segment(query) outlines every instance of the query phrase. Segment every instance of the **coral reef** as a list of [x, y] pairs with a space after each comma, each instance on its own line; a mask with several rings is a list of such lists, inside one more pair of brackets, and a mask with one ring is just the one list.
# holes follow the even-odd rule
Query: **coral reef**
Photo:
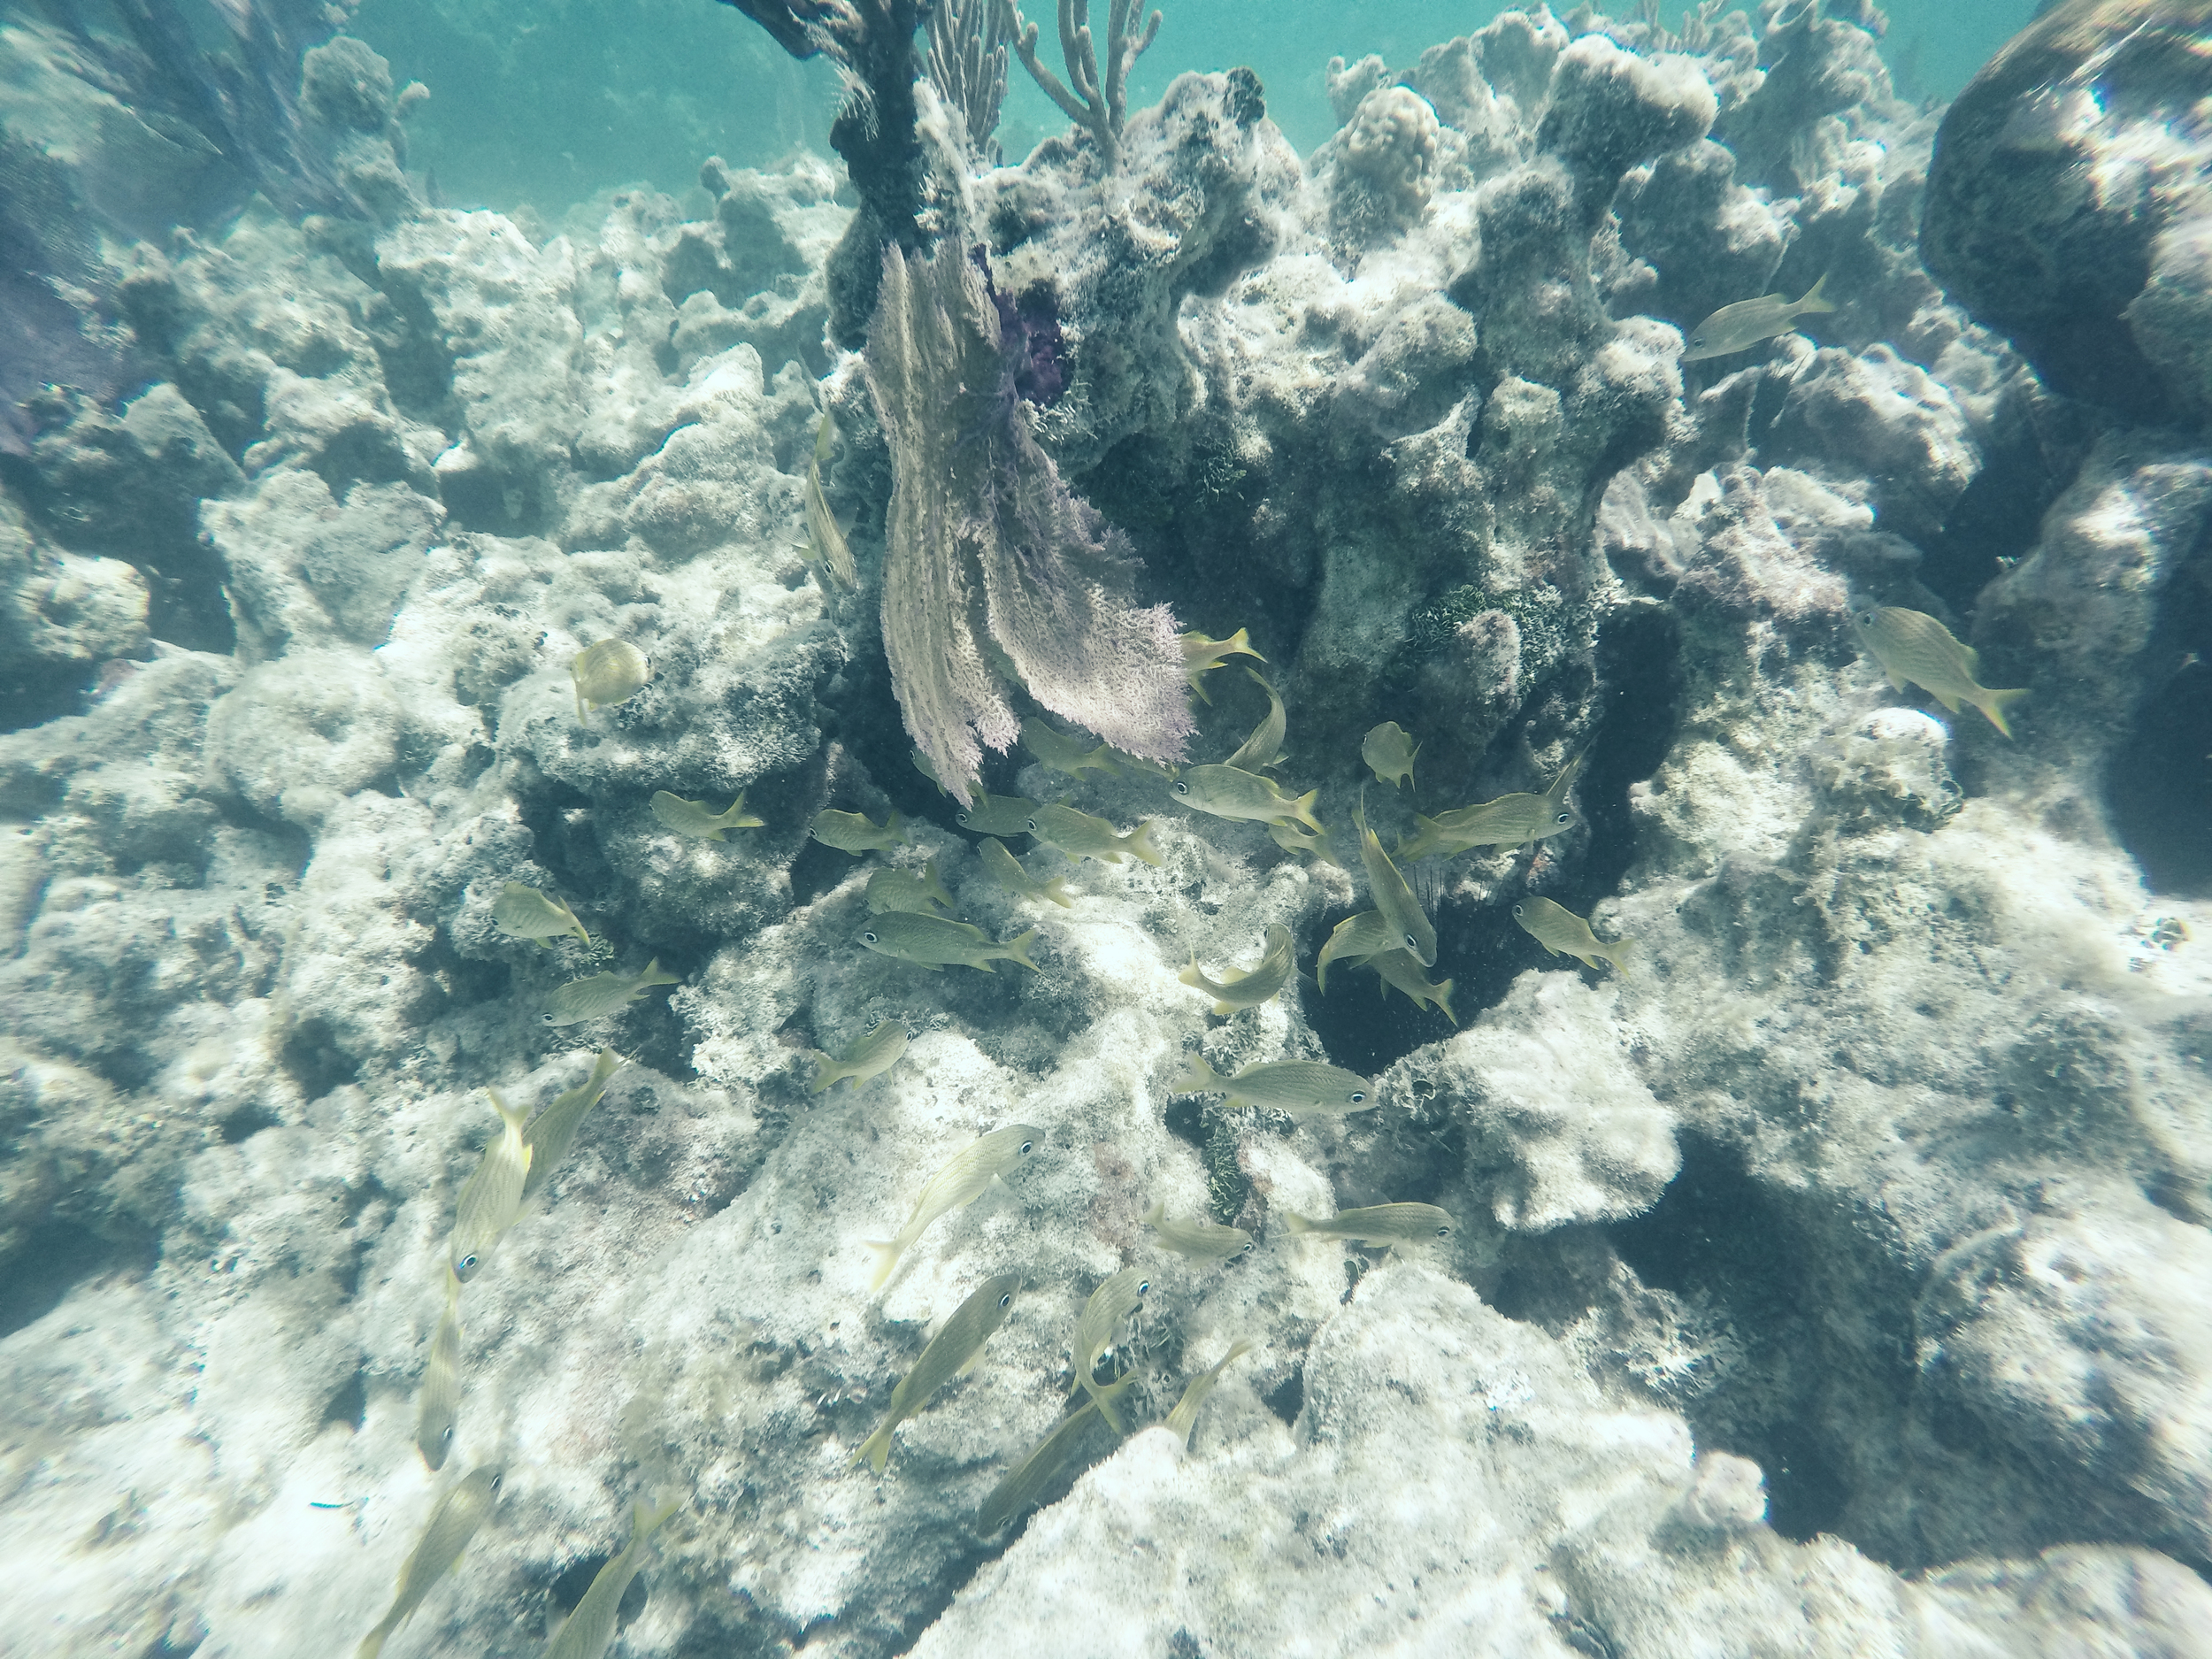
[[[1065, 1648], [1147, 1654], [2194, 1653], [2212, 1613], [2207, 1228], [2212, 1225], [2207, 581], [2212, 458], [2193, 414], [2194, 221], [2145, 227], [2143, 274], [2103, 315], [2171, 365], [2158, 411], [2077, 385], [2035, 319], [1946, 285], [1937, 211], [1978, 224], [1990, 202], [1929, 113], [1892, 97], [1857, 4], [1689, 16], [1513, 13], [1405, 63], [1333, 67], [1341, 134], [1302, 159], [1245, 72], [1178, 76], [1159, 104], [973, 175], [905, 34], [871, 60], [913, 110], [873, 102], [887, 193], [842, 205], [828, 164], [703, 168], [701, 197], [618, 191], [558, 234], [398, 195], [345, 219], [265, 211], [117, 249], [111, 327], [146, 378], [41, 398], [0, 474], [1, 810], [0, 1532], [24, 1654], [343, 1652], [373, 1627], [442, 1490], [495, 1465], [498, 1502], [387, 1651], [534, 1652], [626, 1541], [634, 1502], [679, 1506], [646, 1549], [615, 1652], [895, 1654]], [[1556, 833], [1405, 864], [1463, 1028], [1344, 963], [1221, 1018], [1181, 968], [1251, 962], [1279, 927], [1302, 965], [1386, 884], [1348, 833], [1359, 799], [1386, 847], [1428, 816], [1568, 776]], [[457, 1202], [506, 1105], [534, 1112], [583, 1083], [603, 1046], [623, 1064], [459, 1302], [461, 1397], [451, 1456], [434, 1475], [415, 1441]], [[1286, 710], [1279, 785], [1315, 791], [1341, 856], [1197, 812], [1137, 752], [1230, 755], [1275, 706], [1233, 670], [1191, 717], [1168, 611], [1214, 636], [1244, 626]], [[978, 1530], [999, 1481], [1067, 1419], [1075, 1321], [1100, 1283], [1139, 1266], [1151, 1286], [1111, 1348], [1133, 1433], [1071, 1433], [1033, 1513]], [[1888, 682], [1848, 626], [1861, 603], [1936, 616], [2020, 702], [2013, 736]], [[954, 915], [1034, 963], [932, 971], [868, 949], [872, 876], [935, 870]], [[853, 1462], [940, 1320], [1002, 1273], [1020, 1281], [978, 1365], [897, 1428], [884, 1475]], [[914, 759], [910, 726], [944, 781], [1089, 813], [1157, 859], [1069, 860], [1010, 829], [996, 859]], [[872, 1250], [963, 1148], [1016, 1123], [1038, 1132], [1003, 1183], [933, 1220], [872, 1296]], [[1300, 1118], [1176, 1091], [1199, 1057], [1220, 1075], [1284, 1060], [1347, 1068], [1363, 1098]], [[394, 166], [387, 73], [349, 44], [315, 60], [303, 104]], [[1839, 309], [1687, 365], [1683, 338], [1721, 305], [1825, 278]], [[1440, 1206], [1450, 1227], [1387, 1252], [1296, 1233], [1284, 1218], [1394, 1202]], [[1002, 752], [1037, 703], [1086, 721], [1125, 752], [1073, 777]], [[1634, 949], [1603, 967], [1549, 956], [1512, 913], [1542, 897]], [[559, 987], [655, 964], [677, 980], [588, 1024], [545, 1021]], [[1142, 1221], [1154, 1204], [1253, 1234], [1225, 1263], [1171, 1256]], [[611, 641], [650, 662], [633, 695], [580, 710], [571, 663]], [[809, 575], [810, 475], [850, 541], [856, 588]], [[517, 937], [495, 910], [512, 883], [571, 905], [584, 936]], [[864, 1084], [816, 1092], [816, 1067], [894, 1021], [904, 1048]], [[1360, 736], [1393, 720], [1419, 746], [1410, 785], [1377, 785]], [[653, 811], [657, 792], [760, 820], [703, 840]], [[899, 826], [856, 855], [809, 833], [826, 808]], [[748, 5], [795, 52], [818, 47], [824, 7]], [[1155, 1431], [1186, 1387], [1243, 1342], [1184, 1439]], [[2063, 106], [2082, 59], [2059, 54], [2004, 96]], [[2089, 140], [2039, 151], [2070, 190], [2101, 153]]]

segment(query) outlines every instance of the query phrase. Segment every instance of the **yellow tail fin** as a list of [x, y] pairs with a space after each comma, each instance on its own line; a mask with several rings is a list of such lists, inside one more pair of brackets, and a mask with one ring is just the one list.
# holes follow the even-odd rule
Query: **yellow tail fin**
[[1985, 701], [1979, 701], [1977, 704], [2000, 732], [2009, 739], [2014, 735], [2004, 715], [2007, 709], [2029, 695], [2026, 688], [1990, 690], [1984, 693]]
[[1824, 299], [1824, 291], [1829, 273], [1824, 273], [1822, 276], [1793, 309], [1799, 313], [1831, 312], [1837, 309], [1836, 304]]
[[1036, 972], [1042, 972], [1026, 953], [1027, 948], [1035, 938], [1036, 929], [1031, 928], [1002, 946], [1006, 959], [1010, 959]]
[[1126, 851], [1155, 868], [1164, 866], [1164, 860], [1149, 838], [1153, 819], [1142, 820], [1124, 840], [1122, 845]]
[[1213, 1071], [1202, 1054], [1194, 1053], [1190, 1056], [1184, 1071], [1172, 1087], [1172, 1092], [1182, 1094], [1218, 1092], [1228, 1082]]
[[864, 1240], [867, 1248], [875, 1254], [874, 1266], [869, 1288], [872, 1293], [880, 1289], [891, 1274], [902, 1253], [902, 1247], [898, 1241]]
[[1286, 1209], [1280, 1212], [1280, 1218], [1286, 1233], [1295, 1235], [1310, 1232], [1313, 1223], [1297, 1212]]

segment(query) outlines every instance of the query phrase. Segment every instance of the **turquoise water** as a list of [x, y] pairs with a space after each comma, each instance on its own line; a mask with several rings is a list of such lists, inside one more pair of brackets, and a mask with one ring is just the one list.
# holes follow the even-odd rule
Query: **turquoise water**
[[[735, 9], [703, 0], [655, 5], [638, 0], [559, 0], [525, 6], [505, 0], [365, 0], [352, 29], [390, 60], [396, 81], [419, 80], [433, 95], [409, 119], [412, 163], [430, 174], [449, 204], [531, 208], [549, 219], [608, 188], [644, 181], [672, 192], [691, 187], [701, 158], [712, 152], [738, 165], [765, 165], [801, 143], [823, 154], [840, 95], [834, 73], [822, 61], [794, 62]], [[1418, 0], [1370, 5], [1262, 4], [1263, 0], [1203, 0], [1167, 7], [1158, 41], [1131, 74], [1130, 107], [1153, 103], [1177, 73], [1248, 65], [1260, 74], [1272, 117], [1301, 152], [1310, 152], [1333, 130], [1324, 81], [1329, 58], [1379, 53], [1395, 67], [1411, 64], [1426, 47], [1480, 27], [1506, 6]], [[1905, 96], [1948, 99], [2032, 12], [2032, 0], [1930, 0], [1891, 8], [1883, 49]], [[1016, 65], [1000, 131], [1005, 153], [1015, 157], [1067, 122]], [[1034, 6], [1028, 11], [1049, 42], [1053, 14]]]

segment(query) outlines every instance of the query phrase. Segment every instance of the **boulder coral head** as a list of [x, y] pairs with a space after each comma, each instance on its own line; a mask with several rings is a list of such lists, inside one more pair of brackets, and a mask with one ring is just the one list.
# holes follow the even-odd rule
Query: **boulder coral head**
[[1041, 703], [1136, 756], [1177, 759], [1191, 729], [1176, 622], [1167, 606], [1139, 607], [1132, 595], [1134, 562], [1124, 536], [1069, 488], [1033, 436], [1020, 388], [1025, 379], [1041, 391], [1038, 352], [1055, 362], [1044, 332], [1010, 341], [983, 273], [956, 250], [912, 257], [887, 250], [864, 368], [893, 455], [893, 488], [886, 529], [882, 629], [892, 679], [909, 733], [964, 806], [985, 746], [1004, 750], [1018, 740], [1020, 718], [1008, 696], [1008, 668]]

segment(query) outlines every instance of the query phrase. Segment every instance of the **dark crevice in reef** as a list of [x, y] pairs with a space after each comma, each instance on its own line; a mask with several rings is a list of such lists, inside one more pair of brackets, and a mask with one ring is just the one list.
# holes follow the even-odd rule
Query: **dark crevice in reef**
[[157, 1255], [152, 1239], [116, 1239], [81, 1225], [58, 1220], [31, 1231], [0, 1273], [0, 1340], [51, 1312], [73, 1288], [95, 1277], [115, 1272], [142, 1272], [150, 1270]]
[[366, 1366], [357, 1366], [344, 1383], [334, 1392], [326, 1405], [321, 1419], [322, 1425], [342, 1423], [357, 1433], [365, 1424], [366, 1402]]
[[2002, 397], [1982, 447], [1981, 467], [1945, 516], [1938, 534], [1927, 541], [1917, 573], [1922, 581], [1963, 616], [1970, 612], [1982, 588], [2002, 572], [2001, 560], [2020, 558], [2035, 547], [2044, 515], [2078, 473], [2101, 423], [2091, 407], [2037, 391], [2019, 390]]
[[86, 696], [98, 671], [97, 664], [33, 658], [21, 661], [14, 672], [0, 676], [0, 733], [26, 730], [56, 718], [83, 713]]
[[2171, 665], [2164, 680], [2147, 685], [2124, 740], [2113, 749], [2105, 789], [2114, 832], [2139, 865], [2152, 892], [2188, 897], [2212, 895], [2212, 840], [2204, 826], [2212, 820], [2212, 587], [2185, 572], [2171, 579], [2142, 661]]

